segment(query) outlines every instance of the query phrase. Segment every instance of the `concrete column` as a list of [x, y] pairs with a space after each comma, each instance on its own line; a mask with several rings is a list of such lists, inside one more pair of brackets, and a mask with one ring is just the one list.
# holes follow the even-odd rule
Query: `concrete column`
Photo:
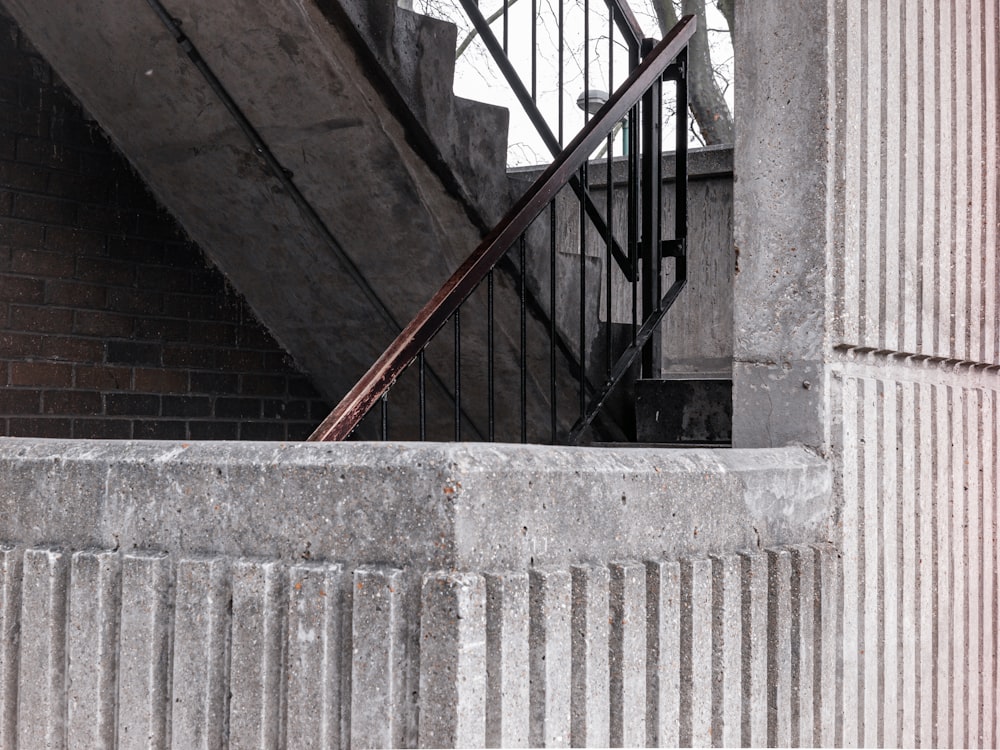
[[329, 747], [339, 747], [342, 735], [341, 728], [342, 685], [345, 680], [344, 622], [348, 614], [345, 610], [345, 589], [351, 581], [340, 565], [309, 564], [290, 567], [288, 574], [287, 603], [288, 610], [286, 671], [287, 693], [285, 702], [287, 707], [286, 732], [288, 743], [304, 750], [318, 750]]
[[73, 554], [71, 563], [68, 619], [67, 748], [88, 748], [113, 745], [115, 741], [117, 699], [118, 649], [118, 623], [121, 563], [118, 552], [78, 552]]
[[22, 551], [14, 547], [3, 545], [0, 549], [0, 633], [5, 634], [0, 640], [0, 747], [15, 747], [17, 739], [17, 692], [20, 627]]
[[647, 746], [660, 747], [680, 746], [680, 691], [681, 656], [680, 647], [681, 609], [681, 570], [678, 561], [652, 561], [646, 563], [647, 605]]
[[[575, 746], [613, 746], [621, 741], [622, 672], [621, 667], [621, 629], [616, 627], [615, 615], [621, 613], [612, 606], [609, 613], [609, 569], [604, 566], [575, 566], [571, 568], [572, 600], [571, 622], [572, 632], [572, 664], [571, 727], [572, 741]], [[616, 635], [619, 639], [613, 643], [609, 641], [609, 622], [613, 639]]]
[[425, 576], [423, 583], [420, 627], [419, 730], [419, 744], [423, 747], [484, 747], [486, 724], [486, 587], [483, 577], [473, 574], [435, 573]]
[[18, 687], [17, 747], [29, 750], [66, 746], [66, 712], [65, 656], [67, 574], [69, 566], [68, 556], [58, 550], [30, 549], [24, 553], [20, 622], [21, 628]]
[[529, 745], [535, 747], [569, 747], [571, 743], [571, 688], [570, 670], [565, 669], [572, 659], [571, 601], [571, 577], [568, 571], [535, 569], [530, 572], [530, 638], [529, 642], [530, 682], [530, 728]]
[[614, 563], [610, 566], [611, 576], [611, 652], [610, 656], [611, 676], [611, 744], [615, 746], [632, 747], [644, 744], [646, 737], [646, 625], [646, 586], [644, 565], [638, 563]]
[[162, 750], [167, 747], [167, 736], [170, 674], [168, 669], [170, 654], [169, 634], [171, 609], [169, 599], [173, 579], [171, 562], [165, 554], [127, 554], [122, 561], [121, 612], [119, 654], [118, 701], [118, 744], [125, 750]]
[[711, 556], [713, 578], [712, 661], [712, 733], [713, 747], [735, 747], [741, 745], [743, 700], [742, 647], [742, 586], [740, 558], [736, 554]]
[[512, 572], [501, 574], [489, 574], [485, 576], [487, 594], [486, 611], [486, 665], [487, 685], [486, 714], [486, 741], [488, 747], [527, 747], [529, 734], [529, 579], [527, 572]]
[[712, 743], [712, 565], [709, 559], [697, 560], [686, 559], [681, 562], [681, 611], [680, 634], [681, 651], [680, 700], [680, 745], [694, 747], [710, 747]]

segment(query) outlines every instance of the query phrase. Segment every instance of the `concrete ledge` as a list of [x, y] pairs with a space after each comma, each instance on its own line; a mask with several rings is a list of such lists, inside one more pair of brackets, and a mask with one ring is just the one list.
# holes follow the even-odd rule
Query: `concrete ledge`
[[356, 565], [386, 563], [423, 569], [495, 570], [715, 553], [827, 540], [831, 516], [831, 476], [827, 463], [802, 449], [732, 450], [623, 450], [475, 444], [350, 443], [346, 444], [198, 443], [1, 439], [0, 450], [0, 541], [76, 549], [160, 550], [176, 554], [214, 554], [267, 557], [289, 561], [336, 560]]

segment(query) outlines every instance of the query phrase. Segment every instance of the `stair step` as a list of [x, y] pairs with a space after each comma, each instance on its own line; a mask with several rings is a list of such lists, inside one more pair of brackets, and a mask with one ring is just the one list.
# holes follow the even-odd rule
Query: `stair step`
[[636, 438], [638, 443], [678, 446], [720, 446], [732, 444], [732, 379], [676, 379], [662, 380], [642, 379], [635, 382]]

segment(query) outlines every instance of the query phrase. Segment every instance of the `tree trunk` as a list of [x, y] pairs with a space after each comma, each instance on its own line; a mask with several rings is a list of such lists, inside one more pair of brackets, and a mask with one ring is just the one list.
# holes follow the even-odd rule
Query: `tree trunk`
[[[716, 81], [708, 42], [705, 0], [681, 0], [682, 14], [697, 15], [697, 29], [689, 47], [689, 105], [692, 115], [697, 122], [704, 141], [708, 145], [732, 143], [734, 138], [732, 114]], [[662, 34], [666, 34], [678, 21], [678, 15], [672, 0], [652, 0]], [[720, 10], [726, 15], [723, 5], [727, 5], [731, 13], [732, 0], [719, 0]], [[727, 19], [732, 30], [732, 23], [728, 14]]]

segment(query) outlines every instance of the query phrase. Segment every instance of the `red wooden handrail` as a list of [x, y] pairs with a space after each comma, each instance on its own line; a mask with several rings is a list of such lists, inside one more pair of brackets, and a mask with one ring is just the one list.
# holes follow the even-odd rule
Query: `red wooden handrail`
[[476, 288], [522, 234], [614, 128], [639, 101], [648, 88], [663, 74], [667, 67], [687, 45], [696, 28], [696, 17], [686, 15], [653, 49], [636, 69], [511, 209], [404, 329], [312, 434], [309, 441], [337, 441], [346, 439], [368, 412], [389, 389], [464, 301]]

